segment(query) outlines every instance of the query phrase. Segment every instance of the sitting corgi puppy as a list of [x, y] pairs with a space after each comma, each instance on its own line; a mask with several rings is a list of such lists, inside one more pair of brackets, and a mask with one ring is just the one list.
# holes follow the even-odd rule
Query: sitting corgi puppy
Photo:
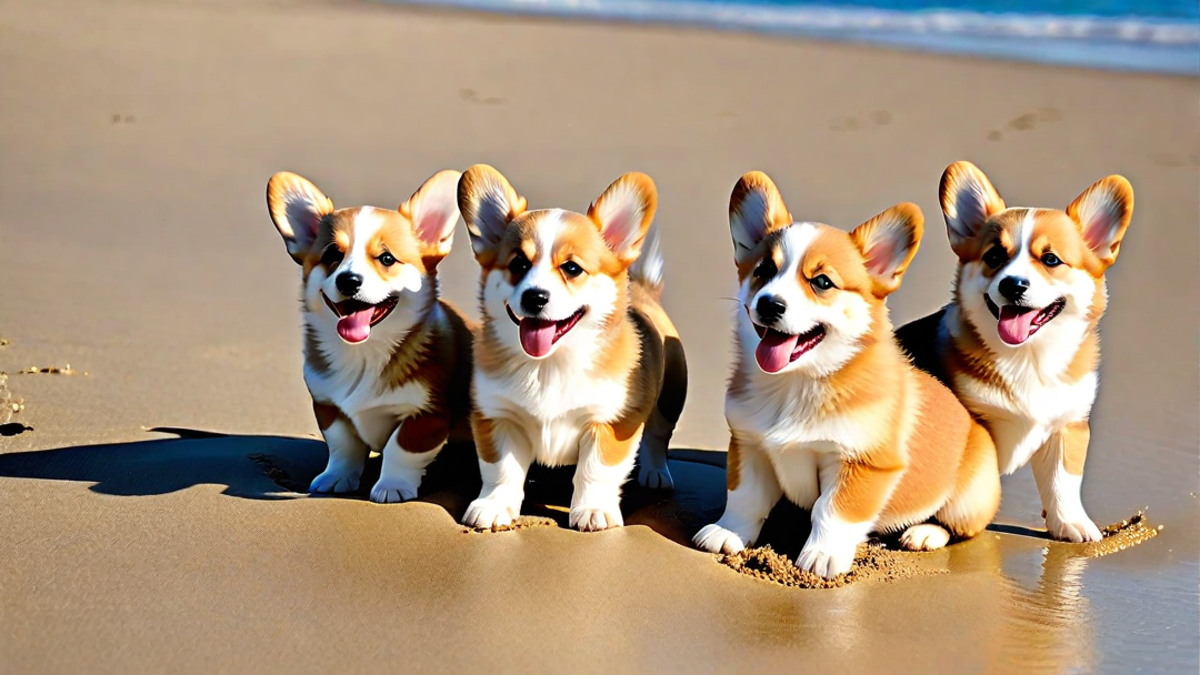
[[482, 494], [468, 507], [462, 523], [479, 528], [507, 525], [520, 514], [527, 470], [533, 460], [548, 466], [576, 465], [568, 524], [584, 532], [622, 526], [620, 490], [630, 473], [640, 441], [641, 483], [654, 487], [671, 487], [665, 452], [685, 399], [687, 377], [684, 355], [675, 329], [660, 304], [662, 260], [653, 234], [646, 241], [658, 200], [654, 182], [645, 174], [631, 173], [618, 178], [591, 206], [586, 215], [558, 209], [526, 211], [526, 202], [494, 168], [480, 164], [467, 170], [459, 184], [459, 203], [481, 271], [480, 290], [482, 326], [476, 341], [471, 425], [483, 478]]
[[919, 367], [941, 378], [989, 430], [997, 447], [1000, 470], [1007, 476], [1031, 461], [1049, 532], [1054, 538], [1076, 542], [1098, 542], [1103, 535], [1084, 510], [1081, 499], [1082, 475], [1090, 437], [1088, 418], [1097, 392], [1099, 351], [1097, 327], [1107, 302], [1105, 272], [1115, 261], [1132, 215], [1134, 196], [1128, 180], [1114, 175], [1097, 182], [1076, 198], [1065, 210], [1007, 207], [987, 177], [970, 162], [957, 162], [943, 172], [940, 197], [951, 246], [959, 260], [952, 302], [938, 313], [903, 326], [896, 335]]
[[913, 367], [894, 340], [885, 299], [899, 287], [902, 276], [917, 251], [923, 229], [923, 215], [913, 203], [894, 206], [848, 233], [822, 224], [794, 222], [774, 183], [764, 173], [752, 172], [742, 177], [731, 196], [730, 221], [743, 308], [736, 323], [737, 360], [727, 393], [725, 411], [731, 434], [727, 463], [727, 506], [719, 521], [700, 530], [693, 540], [700, 549], [734, 554], [756, 540], [767, 516], [782, 495], [812, 513], [812, 531], [796, 562], [799, 568], [828, 578], [849, 572], [858, 546], [871, 534], [905, 530], [900, 541], [909, 550], [931, 550], [947, 544], [951, 534], [970, 538], [984, 529], [999, 508], [1000, 490], [995, 450], [987, 433], [940, 382]]
[[460, 313], [439, 298], [436, 266], [449, 253], [458, 214], [456, 194], [459, 172], [446, 170], [433, 175], [396, 211], [364, 206], [335, 210], [330, 200], [311, 182], [293, 173], [279, 172], [268, 182], [267, 197], [270, 214], [290, 254], [302, 270], [302, 312], [304, 327], [304, 377], [312, 398], [315, 417], [331, 453], [327, 467], [309, 486], [312, 493], [339, 493], [357, 490], [369, 451], [382, 452], [382, 471], [369, 496], [373, 502], [392, 503], [415, 498], [427, 466], [434, 460], [454, 426], [467, 422], [471, 363], [471, 328]]

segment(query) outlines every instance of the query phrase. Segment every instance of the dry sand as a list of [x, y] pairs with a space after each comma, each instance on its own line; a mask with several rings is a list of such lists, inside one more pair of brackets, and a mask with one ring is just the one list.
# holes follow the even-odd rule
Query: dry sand
[[[9, 373], [4, 402], [25, 405], [0, 432], [0, 670], [13, 673], [322, 671], [699, 672], [810, 668], [836, 672], [1197, 671], [1198, 665], [1197, 330], [1200, 148], [1196, 80], [1038, 67], [689, 30], [556, 22], [318, 2], [0, 0], [0, 341], [0, 369]], [[947, 296], [953, 259], [937, 224], [936, 185], [942, 168], [957, 158], [980, 163], [1012, 204], [1062, 205], [1107, 172], [1124, 172], [1138, 191], [1136, 216], [1111, 279], [1112, 299], [1103, 327], [1105, 357], [1084, 493], [1097, 522], [1116, 522], [1143, 508], [1164, 531], [1142, 545], [1100, 558], [1044, 538], [1030, 474], [1009, 477], [999, 524], [979, 538], [921, 557], [922, 564], [947, 573], [827, 590], [795, 590], [746, 578], [685, 544], [722, 506], [722, 411], [734, 282], [725, 210], [732, 182], [749, 168], [771, 172], [797, 216], [851, 227], [897, 201], [916, 200], [933, 224], [916, 262], [890, 306], [898, 323], [934, 310]], [[361, 498], [307, 498], [296, 494], [324, 463], [301, 377], [295, 269], [270, 225], [262, 198], [266, 178], [283, 168], [309, 175], [339, 203], [395, 206], [434, 170], [484, 161], [500, 167], [535, 206], [583, 207], [621, 171], [645, 170], [658, 180], [668, 282], [667, 303], [693, 363], [690, 399], [671, 460], [680, 488], [673, 498], [630, 489], [626, 529], [585, 535], [563, 529], [564, 472], [535, 473], [525, 514], [561, 525], [467, 535], [456, 523], [474, 488], [469, 448], [456, 448], [438, 461], [421, 503], [378, 507]], [[446, 295], [472, 310], [476, 272], [463, 233], [443, 270]], [[804, 514], [785, 505], [771, 518], [765, 543], [792, 557], [806, 531]], [[77, 375], [17, 372], [70, 364]]]

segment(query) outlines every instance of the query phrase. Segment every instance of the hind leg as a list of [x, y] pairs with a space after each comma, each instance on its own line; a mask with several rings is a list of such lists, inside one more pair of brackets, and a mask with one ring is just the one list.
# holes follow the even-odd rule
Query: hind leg
[[653, 489], [673, 489], [673, 481], [667, 462], [669, 444], [683, 407], [687, 388], [687, 370], [685, 356], [678, 338], [668, 336], [664, 343], [664, 378], [663, 385], [654, 409], [646, 425], [638, 451], [638, 484]]
[[936, 514], [936, 519], [954, 535], [961, 538], [971, 538], [982, 532], [993, 519], [999, 507], [1001, 495], [998, 461], [994, 443], [987, 430], [977, 423], [972, 423], [958, 476], [954, 493]]
[[656, 407], [646, 425], [638, 452], [639, 471], [638, 476], [638, 484], [653, 489], [673, 489], [673, 479], [670, 473], [667, 462], [669, 442], [674, 430], [675, 424], [667, 420]]

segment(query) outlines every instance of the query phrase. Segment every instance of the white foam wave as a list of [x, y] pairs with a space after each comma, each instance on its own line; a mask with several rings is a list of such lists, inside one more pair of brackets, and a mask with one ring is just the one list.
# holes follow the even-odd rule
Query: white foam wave
[[908, 11], [681, 0], [392, 0], [401, 3], [453, 6], [494, 11], [702, 25], [720, 28], [785, 33], [909, 46], [934, 50], [1022, 58], [1030, 60], [1181, 73], [1200, 73], [1200, 21], [1190, 23], [1131, 17], [1123, 18], [1022, 14], [996, 14], [951, 10]]

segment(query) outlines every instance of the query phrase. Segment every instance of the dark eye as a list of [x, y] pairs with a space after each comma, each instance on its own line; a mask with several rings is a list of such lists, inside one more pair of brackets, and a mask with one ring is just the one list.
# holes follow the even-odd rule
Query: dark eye
[[1047, 252], [1042, 256], [1041, 261], [1046, 267], [1055, 267], [1064, 263], [1053, 253]]
[[577, 277], [583, 273], [583, 267], [572, 261], [567, 261], [560, 266], [560, 268], [568, 277], [573, 278]]
[[995, 245], [985, 253], [982, 259], [985, 264], [994, 269], [998, 268], [1008, 260], [1008, 254], [1002, 245]]
[[343, 260], [344, 255], [340, 249], [334, 244], [330, 244], [324, 251], [320, 262], [327, 267], [333, 267], [339, 264]]
[[833, 283], [826, 275], [822, 274], [812, 279], [810, 283], [819, 290], [828, 290], [834, 287]]
[[508, 268], [511, 274], [515, 277], [521, 277], [530, 269], [531, 265], [529, 261], [521, 254], [517, 254], [509, 263]]
[[773, 260], [768, 259], [764, 259], [754, 271], [754, 276], [760, 280], [766, 280], [774, 277], [777, 273], [777, 268]]
[[389, 267], [393, 265], [397, 262], [393, 255], [389, 252], [384, 252], [378, 257], [378, 261], [385, 267]]

